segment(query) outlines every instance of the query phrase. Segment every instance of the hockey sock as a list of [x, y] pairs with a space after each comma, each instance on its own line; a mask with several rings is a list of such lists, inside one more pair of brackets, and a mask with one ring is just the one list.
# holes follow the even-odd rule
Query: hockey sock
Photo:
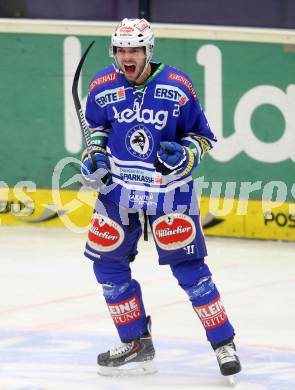
[[234, 336], [234, 330], [228, 319], [225, 309], [217, 289], [211, 278], [211, 273], [208, 268], [203, 259], [200, 259], [195, 261], [190, 261], [179, 263], [171, 267], [174, 275], [177, 278], [180, 285], [188, 295], [194, 309], [202, 323], [206, 333], [208, 341], [212, 343], [220, 343]]
[[[234, 334], [234, 330], [228, 319], [224, 306], [220, 298], [220, 296], [215, 286], [215, 294], [209, 294], [205, 300], [196, 298], [196, 299], [191, 300], [194, 309], [202, 323], [206, 333], [208, 341], [212, 344], [221, 343], [225, 340], [233, 338]], [[214, 299], [214, 295], [216, 295]]]
[[147, 330], [146, 316], [142, 298], [141, 288], [138, 282], [134, 279], [129, 282], [122, 285], [116, 285], [109, 283], [103, 284], [104, 295], [108, 308], [118, 332], [120, 339], [124, 342], [138, 338], [144, 334]]
[[110, 261], [103, 258], [100, 260], [94, 261], [93, 266], [94, 271], [97, 281], [102, 285], [104, 297], [113, 320], [118, 332], [121, 342], [138, 338], [147, 331], [146, 317], [140, 285], [137, 281], [131, 278], [130, 262], [126, 259], [124, 260]]

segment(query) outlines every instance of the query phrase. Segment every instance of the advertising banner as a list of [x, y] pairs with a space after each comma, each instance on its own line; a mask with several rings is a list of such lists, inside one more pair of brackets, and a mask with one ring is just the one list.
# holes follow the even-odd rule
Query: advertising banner
[[[18, 188], [6, 190], [0, 189], [0, 225], [17, 225], [51, 227], [65, 227], [77, 233], [85, 234], [88, 230], [96, 198], [96, 193], [82, 190], [59, 190], [37, 189], [26, 187], [26, 189]], [[205, 235], [217, 236], [289, 240], [295, 240], [295, 203], [266, 202], [263, 206], [260, 200], [242, 200], [221, 198], [215, 198], [203, 196], [199, 200], [202, 225]]]
[[[236, 204], [248, 199], [246, 216], [236, 219], [231, 228], [227, 217], [218, 225], [206, 229], [207, 233], [216, 232], [220, 235], [267, 238], [295, 239], [294, 219], [295, 181], [295, 34], [288, 44], [283, 40], [274, 39], [274, 43], [260, 41], [254, 42], [253, 33], [249, 42], [244, 38], [240, 41], [221, 39], [198, 38], [178, 37], [166, 37], [161, 33], [156, 41], [154, 59], [177, 67], [190, 75], [211, 127], [219, 141], [217, 145], [199, 166], [196, 175], [198, 191], [206, 201], [202, 213], [207, 216], [206, 205], [212, 199], [235, 199]], [[53, 187], [52, 177], [58, 163], [65, 158], [70, 159], [63, 167], [59, 184], [64, 197], [80, 191], [79, 180], [73, 179], [79, 172], [80, 167], [76, 162], [83, 149], [81, 133], [72, 101], [71, 88], [74, 73], [82, 53], [94, 38], [95, 44], [90, 53], [83, 68], [79, 89], [82, 105], [85, 104], [89, 81], [94, 73], [112, 63], [108, 56], [109, 36], [109, 25], [96, 36], [95, 27], [81, 33], [42, 33], [4, 32], [0, 25], [1, 86], [0, 103], [0, 153], [1, 223], [18, 223], [26, 217], [11, 215], [11, 207], [20, 207], [20, 211], [32, 208], [31, 204], [16, 206], [11, 197], [15, 188], [21, 188], [21, 183], [35, 189], [31, 194], [38, 204], [52, 202], [42, 196]], [[273, 210], [262, 207], [262, 202], [271, 202]], [[34, 209], [34, 218], [42, 214], [41, 210]]]

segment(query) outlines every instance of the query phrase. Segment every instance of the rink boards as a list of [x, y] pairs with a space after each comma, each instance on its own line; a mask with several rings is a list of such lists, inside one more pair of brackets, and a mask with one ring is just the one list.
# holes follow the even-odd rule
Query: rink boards
[[[280, 240], [290, 240], [295, 241], [295, 203], [286, 202], [266, 203], [256, 200], [221, 199], [205, 197], [199, 198], [203, 229], [205, 235]], [[5, 191], [0, 188], [0, 225], [18, 225], [56, 227], [64, 227], [79, 233], [85, 233], [88, 229], [96, 196], [94, 192], [67, 190], [51, 190], [41, 189], [31, 192], [22, 190], [10, 189]]]
[[[294, 173], [295, 153], [294, 111], [295, 91], [294, 77], [295, 57], [295, 32], [290, 30], [159, 24], [154, 24], [157, 41], [154, 59], [170, 64], [190, 75], [210, 124], [219, 142], [197, 169], [197, 175], [205, 177], [203, 194], [200, 204], [205, 235], [287, 240], [295, 240], [295, 192]], [[109, 65], [108, 51], [110, 33], [114, 30], [115, 22], [80, 22], [1, 19], [0, 24], [0, 53], [2, 60], [0, 80], [4, 99], [0, 109], [3, 128], [0, 145], [0, 225], [64, 226], [75, 231], [86, 232], [96, 195], [78, 190], [80, 169], [79, 163], [83, 146], [82, 138], [72, 99], [71, 88], [75, 70], [83, 52], [94, 38], [96, 43], [84, 64], [80, 79], [79, 94], [83, 108], [86, 100], [89, 81], [95, 71]], [[262, 199], [270, 199], [278, 201], [268, 204]], [[52, 192], [49, 188], [59, 188], [63, 190]], [[32, 190], [24, 193], [24, 186]]]

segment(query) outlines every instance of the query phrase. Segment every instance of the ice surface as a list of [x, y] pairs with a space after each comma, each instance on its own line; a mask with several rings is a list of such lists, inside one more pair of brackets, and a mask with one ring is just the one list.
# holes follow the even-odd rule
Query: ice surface
[[[140, 241], [139, 254], [132, 266], [134, 278], [141, 282], [147, 312], [152, 315], [154, 340], [159, 374], [137, 378], [103, 378], [96, 374], [96, 354], [119, 342], [92, 269], [92, 263], [83, 257], [85, 235], [78, 235], [64, 229], [11, 227], [0, 227], [0, 256], [1, 262], [0, 301], [0, 390], [29, 390], [154, 389], [220, 389], [229, 387], [226, 380], [220, 375], [215, 356], [205, 338], [203, 330], [183, 291], [179, 288], [168, 266], [158, 266], [156, 253], [152, 239], [148, 243]], [[227, 309], [227, 313], [236, 329], [236, 342], [243, 367], [236, 389], [258, 390], [263, 389], [295, 389], [295, 243], [242, 240], [207, 237], [209, 255], [207, 261]]]

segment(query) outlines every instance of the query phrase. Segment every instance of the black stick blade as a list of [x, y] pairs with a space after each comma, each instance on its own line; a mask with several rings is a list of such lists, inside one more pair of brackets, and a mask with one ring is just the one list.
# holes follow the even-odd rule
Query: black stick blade
[[75, 73], [72, 86], [72, 94], [76, 109], [79, 110], [81, 107], [80, 101], [78, 95], [78, 84], [82, 67], [84, 63], [86, 57], [89, 51], [95, 42], [96, 41], [92, 41], [84, 53], [80, 60]]

